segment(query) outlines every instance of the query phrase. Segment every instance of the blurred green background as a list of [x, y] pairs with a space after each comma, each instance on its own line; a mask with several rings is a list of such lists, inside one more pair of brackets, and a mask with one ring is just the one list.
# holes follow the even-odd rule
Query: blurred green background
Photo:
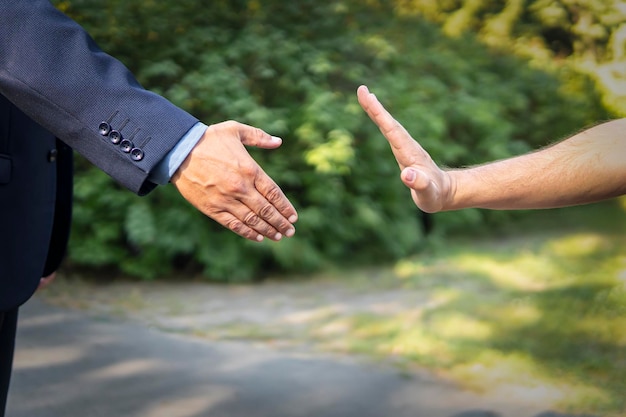
[[[251, 150], [255, 158], [280, 185], [299, 211], [297, 238], [259, 244], [246, 242], [200, 214], [177, 195], [175, 187], [161, 187], [146, 198], [135, 197], [84, 161], [78, 163], [75, 216], [69, 263], [72, 267], [108, 267], [148, 280], [179, 270], [202, 274], [207, 280], [230, 281], [254, 280], [268, 273], [315, 271], [330, 265], [390, 262], [420, 251], [425, 244], [420, 215], [398, 178], [398, 169], [384, 139], [358, 106], [354, 93], [358, 85], [367, 84], [440, 164], [457, 167], [510, 156], [550, 143], [601, 120], [626, 113], [625, 89], [615, 89], [610, 80], [625, 80], [626, 10], [612, 1], [399, 1], [235, 1], [65, 0], [55, 4], [85, 26], [103, 49], [124, 62], [146, 88], [156, 91], [209, 124], [231, 119], [256, 126], [285, 139], [279, 151]], [[469, 210], [434, 216], [436, 240], [459, 230], [485, 230], [520, 215]]]
[[[254, 125], [285, 139], [280, 150], [249, 150], [293, 202], [300, 214], [296, 237], [279, 242], [248, 243], [197, 212], [168, 185], [142, 198], [132, 195], [82, 159], [77, 160], [74, 225], [66, 270], [143, 280], [182, 277], [212, 282], [253, 282], [275, 277], [296, 282], [304, 276], [340, 282], [359, 291], [414, 291], [430, 300], [426, 308], [397, 309], [394, 313], [351, 314], [325, 309], [296, 337], [322, 349], [390, 358], [404, 366], [427, 366], [478, 390], [506, 382], [563, 389], [562, 409], [606, 415], [624, 415], [626, 405], [626, 199], [587, 206], [534, 212], [470, 210], [432, 215], [433, 232], [424, 234], [423, 216], [412, 203], [387, 144], [357, 104], [355, 93], [360, 84], [368, 85], [421, 144], [443, 165], [457, 167], [503, 158], [549, 144], [605, 119], [626, 116], [626, 2], [594, 0], [417, 0], [275, 1], [67, 0], [54, 3], [86, 27], [103, 49], [124, 62], [146, 88], [156, 91], [209, 124], [231, 119]], [[291, 333], [277, 325], [206, 330], [213, 338], [290, 339]], [[79, 286], [59, 286], [59, 292], [73, 293]]]

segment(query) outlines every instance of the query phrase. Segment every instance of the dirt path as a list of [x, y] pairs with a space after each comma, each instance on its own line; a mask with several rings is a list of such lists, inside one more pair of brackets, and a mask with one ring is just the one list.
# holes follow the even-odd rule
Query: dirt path
[[[214, 285], [203, 283], [128, 283], [98, 284], [61, 280], [41, 294], [42, 298], [53, 305], [86, 311], [98, 320], [121, 319], [167, 333], [198, 337], [203, 340], [226, 342], [242, 342], [269, 349], [334, 355], [340, 357], [353, 357], [341, 336], [349, 330], [341, 318], [356, 314], [381, 314], [390, 315], [412, 311], [416, 314], [438, 306], [437, 298], [429, 288], [399, 288], [397, 282], [393, 285], [383, 277], [374, 274], [364, 279], [337, 279], [294, 282], [268, 282], [257, 285]], [[561, 395], [550, 387], [503, 384], [484, 394], [489, 401], [501, 402], [503, 398], [511, 404], [526, 404], [534, 410], [552, 410]], [[424, 375], [425, 370], [387, 356], [374, 357], [376, 364], [385, 366], [402, 376]], [[459, 383], [450, 380], [443, 374], [431, 376], [445, 383]], [[367, 362], [373, 358], [360, 358]]]
[[87, 312], [53, 306], [37, 297], [22, 307], [14, 374], [7, 413], [13, 417], [79, 417], [86, 416], [181, 417], [308, 417], [313, 416], [336, 417], [566, 417], [558, 414], [549, 414], [540, 402], [520, 399], [505, 395], [485, 395], [469, 392], [425, 372], [402, 375], [386, 365], [368, 363], [352, 357], [313, 353], [294, 348], [278, 349], [268, 345], [254, 345], [247, 342], [218, 342], [155, 330], [131, 320], [112, 318], [109, 314]]
[[337, 322], [334, 318], [357, 313], [387, 314], [414, 309], [426, 308], [433, 302], [426, 291], [407, 291], [395, 288], [385, 288], [384, 283], [372, 281], [372, 287], [363, 282], [320, 281], [292, 282], [272, 282], [256, 285], [214, 285], [203, 283], [122, 283], [95, 285], [82, 282], [65, 282], [61, 280], [42, 295], [44, 299], [58, 306], [84, 309], [96, 314], [128, 318], [148, 326], [171, 332], [193, 334], [214, 339], [239, 339], [263, 341], [276, 344], [308, 344], [303, 336], [311, 331], [311, 326], [316, 326], [322, 332], [340, 331], [340, 328], [319, 328]]

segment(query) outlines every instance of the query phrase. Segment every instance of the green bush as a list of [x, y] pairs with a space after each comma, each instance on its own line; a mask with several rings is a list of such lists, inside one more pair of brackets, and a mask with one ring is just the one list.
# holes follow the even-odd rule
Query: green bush
[[[307, 272], [330, 264], [390, 261], [420, 249], [423, 239], [418, 212], [398, 178], [398, 168], [382, 136], [357, 105], [355, 93], [358, 84], [367, 84], [438, 162], [451, 166], [461, 166], [513, 155], [560, 138], [605, 116], [590, 82], [576, 72], [545, 72], [501, 50], [490, 49], [469, 35], [462, 38], [448, 38], [436, 26], [414, 17], [397, 17], [391, 9], [374, 2], [335, 2], [324, 4], [310, 0], [294, 2], [202, 2], [74, 0], [57, 4], [84, 25], [105, 50], [128, 64], [143, 85], [169, 98], [207, 123], [233, 119], [256, 126], [285, 139], [282, 148], [272, 151], [251, 149], [251, 153], [283, 189], [300, 213], [296, 237], [279, 243], [251, 244], [194, 211], [171, 186], [161, 187], [143, 199], [133, 195], [81, 160], [77, 166], [76, 209], [70, 255], [71, 264], [79, 266], [114, 266], [125, 273], [147, 279], [168, 274], [179, 267], [202, 271], [208, 279], [230, 281], [251, 279], [272, 271]], [[484, 211], [470, 210], [435, 217], [438, 232], [483, 226], [495, 218]]]

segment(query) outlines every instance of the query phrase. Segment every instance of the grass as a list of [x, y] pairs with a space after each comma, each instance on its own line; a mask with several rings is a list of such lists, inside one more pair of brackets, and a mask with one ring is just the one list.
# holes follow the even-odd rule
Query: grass
[[360, 314], [342, 318], [345, 351], [363, 353], [377, 357], [396, 357], [406, 366], [416, 364], [434, 369], [477, 389], [489, 389], [504, 384], [539, 386], [559, 401], [562, 410], [618, 416], [626, 414], [626, 208], [622, 199], [592, 206], [532, 213], [520, 224], [501, 233], [499, 237], [476, 241], [465, 238], [447, 241], [445, 248], [400, 261], [392, 270], [398, 285], [407, 289], [421, 288], [431, 293], [429, 306], [392, 315]]

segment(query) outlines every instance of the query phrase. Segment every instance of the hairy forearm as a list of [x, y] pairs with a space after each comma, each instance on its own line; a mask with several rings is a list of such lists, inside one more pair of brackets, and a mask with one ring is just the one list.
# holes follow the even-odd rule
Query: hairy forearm
[[586, 130], [552, 146], [517, 157], [470, 168], [449, 171], [453, 186], [451, 204], [445, 208], [451, 210], [472, 207], [495, 209], [527, 209], [560, 207], [593, 202], [618, 196], [626, 193], [626, 119], [620, 119], [601, 124]]

